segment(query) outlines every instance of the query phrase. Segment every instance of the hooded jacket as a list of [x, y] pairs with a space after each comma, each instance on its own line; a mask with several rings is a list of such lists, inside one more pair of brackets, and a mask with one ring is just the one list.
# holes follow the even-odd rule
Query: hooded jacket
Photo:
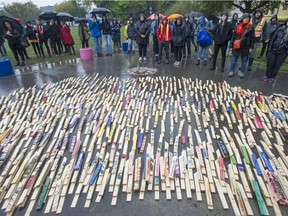
[[88, 25], [90, 32], [92, 37], [101, 37], [101, 29], [99, 21], [96, 20], [96, 22], [94, 22], [91, 20], [89, 20]]
[[[221, 21], [221, 22], [217, 24], [213, 30], [212, 31], [213, 38], [216, 44], [220, 45], [221, 44], [227, 44], [232, 37], [233, 33], [233, 28], [231, 24], [226, 20], [224, 22], [224, 24], [222, 20]], [[227, 17], [228, 19], [228, 16]]]
[[157, 33], [157, 30], [161, 23], [160, 18], [158, 13], [156, 13], [155, 16], [157, 14], [158, 16], [158, 20], [153, 20], [152, 24], [151, 22], [150, 31], [151, 35], [155, 35], [156, 37]]
[[111, 35], [111, 25], [107, 18], [105, 20], [102, 18], [101, 26], [102, 34], [105, 35]]
[[[185, 26], [183, 24], [182, 18], [177, 18], [175, 22], [175, 25], [172, 32], [173, 38], [173, 45], [176, 46], [182, 46], [184, 45], [185, 35], [186, 37], [185, 30]], [[181, 22], [182, 23], [178, 25], [177, 22], [177, 20], [180, 20]]]
[[[160, 26], [158, 27], [157, 32], [157, 38], [159, 42], [170, 42], [171, 38], [171, 28], [169, 23], [167, 19], [168, 18], [164, 18], [162, 21]], [[166, 26], [163, 22], [165, 20], [167, 20]]]
[[[267, 38], [265, 39], [270, 40], [273, 36], [273, 35], [278, 28], [279, 26], [278, 19], [276, 15], [273, 15], [270, 20], [271, 21], [267, 23]], [[274, 24], [272, 21], [273, 18], [277, 19], [276, 20], [276, 21]]]
[[[264, 11], [260, 8], [256, 10], [255, 10], [253, 14], [253, 18], [251, 19], [251, 23], [253, 30], [254, 28], [255, 34], [255, 43], [259, 43], [262, 40], [267, 40], [268, 36], [267, 35], [267, 25], [266, 18], [264, 18]], [[255, 16], [257, 12], [260, 12], [261, 14], [260, 18], [258, 19], [257, 20]]]
[[133, 20], [132, 19], [132, 23], [129, 24], [127, 28], [127, 34], [129, 39], [134, 40], [136, 35], [135, 25]]
[[286, 22], [277, 29], [275, 33], [273, 35], [272, 39], [271, 39], [269, 44], [268, 51], [272, 51], [272, 52], [280, 54], [285, 53], [288, 55], [288, 36], [286, 23], [288, 22], [288, 20], [286, 20]]
[[[139, 44], [148, 44], [149, 42], [149, 25], [147, 21], [146, 22], [146, 18], [145, 16], [141, 14], [139, 18], [142, 16], [144, 17], [144, 21], [139, 20], [136, 24], [135, 28], [136, 34], [136, 43]], [[140, 36], [142, 35], [146, 36], [143, 38]]]
[[[114, 19], [111, 27], [112, 39], [114, 41], [120, 40], [120, 32], [121, 24], [118, 23], [117, 19]], [[116, 22], [114, 25], [114, 20], [116, 20]]]
[[184, 21], [185, 31], [186, 37], [190, 38], [192, 35], [194, 31], [194, 29], [193, 25], [188, 19], [187, 23], [186, 20]]
[[25, 28], [25, 34], [28, 38], [30, 40], [37, 40], [37, 36], [36, 35], [37, 31], [36, 30], [32, 25], [30, 26], [27, 25]]
[[[234, 13], [232, 17], [232, 19], [230, 23], [231, 23], [232, 27], [233, 31], [234, 30], [238, 22], [238, 14], [236, 13]], [[237, 19], [234, 19], [234, 16], [237, 15]]]

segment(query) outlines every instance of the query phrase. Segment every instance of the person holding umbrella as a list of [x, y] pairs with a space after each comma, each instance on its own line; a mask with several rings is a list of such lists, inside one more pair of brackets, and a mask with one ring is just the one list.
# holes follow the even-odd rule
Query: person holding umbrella
[[135, 51], [135, 47], [134, 43], [136, 35], [135, 25], [134, 23], [134, 19], [131, 17], [129, 20], [129, 25], [127, 29], [128, 41], [128, 54], [132, 52], [134, 55]]
[[74, 44], [74, 40], [71, 34], [70, 28], [66, 23], [65, 21], [60, 21], [61, 26], [60, 31], [60, 37], [64, 45], [70, 54], [71, 56], [72, 54], [72, 50], [74, 55], [75, 55]]
[[[14, 28], [13, 27], [9, 21], [4, 21], [3, 26], [4, 24], [5, 33], [4, 38], [6, 38], [8, 42], [8, 44], [10, 48], [13, 53], [16, 62], [15, 66], [25, 66], [23, 50], [20, 38], [21, 38], [21, 32], [18, 31]], [[18, 54], [20, 55], [22, 61], [20, 65], [20, 62]]]
[[82, 44], [82, 48], [88, 48], [89, 46], [88, 42], [90, 38], [90, 35], [89, 30], [85, 21], [81, 21], [79, 24], [78, 29], [78, 34]]
[[38, 58], [41, 57], [41, 56], [38, 40], [36, 33], [37, 33], [36, 29], [33, 27], [30, 21], [29, 20], [26, 24], [25, 30], [25, 34], [28, 38], [29, 39], [29, 43], [32, 45], [34, 52]]
[[144, 15], [142, 14], [140, 14], [140, 19], [136, 24], [135, 31], [136, 29], [136, 43], [138, 44], [139, 54], [139, 62], [143, 62], [142, 61], [146, 62], [147, 60], [147, 45], [149, 42], [149, 25]]
[[103, 14], [102, 17], [101, 24], [101, 28], [105, 43], [106, 47], [106, 56], [112, 56], [111, 38], [111, 25], [107, 18], [106, 14]]
[[115, 17], [113, 20], [111, 31], [112, 33], [112, 38], [114, 45], [114, 51], [115, 53], [117, 48], [117, 52], [120, 53], [120, 33], [121, 23], [120, 25]]
[[92, 19], [88, 21], [88, 25], [94, 44], [95, 48], [95, 52], [96, 52], [98, 57], [100, 57], [102, 56], [102, 52], [101, 33], [101, 29], [100, 24], [97, 19], [96, 15], [92, 15]]
[[45, 57], [43, 46], [43, 44], [45, 45], [47, 52], [50, 58], [51, 56], [51, 54], [50, 49], [48, 45], [48, 35], [47, 26], [44, 26], [42, 23], [41, 19], [37, 18], [39, 19], [36, 19], [36, 29], [39, 41], [39, 45], [41, 54], [44, 59]]
[[55, 21], [53, 18], [51, 19], [50, 20], [48, 32], [49, 32], [51, 46], [54, 51], [56, 54], [57, 55], [61, 55], [61, 43], [60, 32], [60, 28], [59, 24], [55, 23]]

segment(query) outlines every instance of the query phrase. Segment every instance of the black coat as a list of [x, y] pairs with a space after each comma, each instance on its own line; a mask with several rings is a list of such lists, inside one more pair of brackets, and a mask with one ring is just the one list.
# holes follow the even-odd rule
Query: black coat
[[[249, 55], [249, 51], [250, 47], [252, 50], [254, 47], [254, 41], [255, 33], [253, 28], [252, 26], [248, 29], [244, 29], [242, 34], [240, 35], [236, 34], [236, 29], [232, 37], [231, 44], [231, 48], [233, 48], [233, 44], [235, 40], [241, 39], [242, 35], [243, 36], [241, 44], [240, 49], [234, 50], [236, 49], [232, 49], [232, 54], [236, 56], [247, 56]], [[237, 27], [239, 24], [235, 27], [237, 28]], [[246, 32], [244, 31], [246, 30]], [[244, 37], [243, 35], [244, 33]]]
[[19, 46], [20, 49], [21, 45], [21, 41], [20, 39], [22, 35], [22, 34], [15, 29], [13, 29], [9, 32], [13, 35], [12, 36], [5, 34], [4, 38], [5, 37], [7, 39], [9, 46], [14, 45]]
[[185, 33], [186, 37], [190, 38], [192, 35], [194, 31], [193, 25], [190, 21], [186, 22], [185, 20], [184, 24], [186, 33], [185, 31]]
[[25, 33], [29, 40], [37, 40], [37, 36], [36, 33], [37, 33], [36, 29], [32, 26], [28, 27], [30, 26], [26, 26], [25, 31]]
[[60, 25], [59, 25], [55, 23], [53, 25], [49, 25], [49, 27], [47, 27], [47, 32], [49, 32], [49, 38], [52, 40], [60, 39]]
[[104, 21], [103, 19], [102, 22], [100, 26], [101, 26], [102, 34], [105, 35], [109, 35], [110, 34], [111, 36], [111, 25], [109, 21], [107, 20]]
[[134, 22], [130, 24], [129, 23], [127, 30], [127, 34], [129, 39], [134, 40], [136, 35], [136, 32]]
[[112, 34], [112, 40], [115, 41], [120, 41], [120, 32], [121, 24], [117, 23], [116, 24], [112, 24], [111, 30]]
[[[138, 21], [136, 24], [135, 28], [136, 34], [136, 43], [139, 44], [148, 44], [149, 42], [149, 23], [145, 21], [144, 22]], [[145, 35], [144, 39], [143, 37], [142, 39], [141, 35]]]
[[0, 45], [2, 45], [5, 41], [3, 37], [0, 37]]
[[284, 26], [286, 25], [283, 25], [279, 27], [274, 34], [269, 44], [268, 51], [273, 51], [271, 52], [277, 53], [279, 54], [284, 53], [288, 54], [288, 42], [287, 27]]
[[231, 40], [233, 33], [232, 25], [226, 21], [223, 26], [221, 21], [215, 27], [212, 32], [213, 38], [215, 42], [215, 44], [221, 45], [222, 44], [226, 44]]
[[173, 37], [172, 35], [173, 45], [176, 46], [182, 46], [184, 45], [184, 41], [186, 36], [186, 33], [185, 26], [181, 25], [183, 24], [179, 25], [175, 24], [174, 29], [173, 27], [172, 33]]

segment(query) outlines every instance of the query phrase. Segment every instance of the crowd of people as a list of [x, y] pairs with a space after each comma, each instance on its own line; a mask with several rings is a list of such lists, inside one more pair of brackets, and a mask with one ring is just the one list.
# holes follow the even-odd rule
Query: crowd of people
[[[287, 20], [281, 24], [279, 23], [276, 15], [273, 15], [270, 20], [265, 19], [263, 10], [259, 7], [252, 15], [244, 13], [240, 18], [237, 13], [233, 14], [232, 19], [228, 22], [228, 12], [222, 12], [219, 22], [213, 24], [204, 17], [195, 18], [188, 15], [184, 17], [181, 16], [173, 20], [168, 20], [166, 16], [161, 20], [159, 14], [155, 12], [153, 21], [148, 21], [142, 13], [136, 21], [131, 17], [124, 28], [124, 40], [128, 42], [128, 54], [135, 54], [135, 44], [138, 45], [139, 62], [147, 62], [147, 49], [149, 45], [149, 37], [152, 43], [154, 59], [159, 65], [163, 62], [169, 64], [173, 54], [175, 60], [173, 65], [178, 68], [185, 58], [191, 58], [193, 44], [196, 58], [195, 64], [198, 66], [202, 63], [205, 67], [211, 59], [211, 65], [210, 70], [216, 70], [217, 66], [217, 58], [221, 49], [221, 62], [220, 71], [224, 73], [226, 64], [226, 57], [231, 54], [232, 58], [228, 73], [230, 77], [234, 76], [236, 70], [238, 70], [238, 76], [243, 79], [247, 66], [247, 71], [251, 71], [257, 50], [262, 44], [262, 48], [258, 58], [267, 57], [267, 69], [264, 81], [274, 82], [278, 72], [281, 66], [287, 57], [288, 53], [288, 38], [287, 34], [288, 24]], [[43, 24], [41, 20], [37, 18], [35, 27], [29, 22], [27, 22], [23, 32], [17, 32], [9, 22], [4, 23], [6, 31], [4, 38], [7, 39], [9, 46], [13, 53], [16, 60], [16, 66], [25, 64], [23, 60], [29, 58], [26, 51], [26, 47], [22, 37], [23, 33], [28, 39], [37, 57], [41, 57], [45, 58], [45, 53], [43, 47], [44, 43], [48, 56], [53, 54], [60, 55], [64, 52], [75, 54], [74, 45], [74, 40], [71, 34], [69, 25], [62, 21], [52, 19], [48, 22]], [[104, 52], [102, 49], [102, 40], [104, 41], [105, 53], [106, 56], [111, 56], [113, 52], [120, 52], [121, 44], [121, 30], [122, 26], [115, 17], [110, 23], [105, 13], [101, 18], [93, 14], [88, 23], [81, 21], [78, 27], [78, 34], [82, 44], [82, 48], [89, 47], [89, 39], [92, 38], [97, 56], [102, 57]], [[3, 56], [7, 55], [4, 43], [4, 39], [0, 37], [0, 51]], [[240, 57], [240, 67], [236, 68], [237, 62]], [[165, 53], [165, 61], [162, 60], [163, 56], [163, 49]], [[18, 56], [20, 54], [21, 64]]]

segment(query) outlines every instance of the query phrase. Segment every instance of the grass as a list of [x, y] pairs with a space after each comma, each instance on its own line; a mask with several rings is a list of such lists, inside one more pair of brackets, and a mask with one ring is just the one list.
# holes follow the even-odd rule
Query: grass
[[[68, 54], [64, 54], [60, 56], [56, 56], [54, 55], [53, 54], [51, 58], [46, 57], [45, 59], [41, 58], [36, 58], [36, 56], [32, 47], [33, 46], [28, 46], [27, 51], [28, 55], [32, 58], [25, 61], [26, 65], [31, 65], [43, 62], [52, 63], [56, 62], [60, 60], [65, 60], [70, 59], [75, 57]], [[81, 47], [81, 42], [78, 36], [78, 27], [71, 27], [71, 33], [74, 39], [75, 43], [74, 48], [75, 48], [76, 56], [79, 56], [79, 50]], [[265, 70], [267, 62], [266, 58], [260, 58], [262, 59], [256, 58], [258, 57], [261, 50], [261, 46], [260, 46], [257, 51], [255, 60], [253, 65], [257, 65], [257, 67], [261, 70]], [[5, 58], [10, 58], [13, 65], [16, 63], [12, 53], [6, 41], [5, 45], [7, 52], [8, 56]], [[282, 66], [280, 69], [280, 72], [287, 73], [288, 73], [288, 61], [286, 61]], [[123, 34], [124, 28], [123, 26], [121, 29], [121, 42], [124, 42], [124, 38]], [[93, 48], [93, 42], [91, 38], [89, 41], [89, 46]], [[44, 50], [47, 56], [45, 45], [44, 47], [43, 46]], [[150, 43], [152, 43], [152, 41], [150, 38]], [[219, 54], [218, 56], [220, 58], [221, 58]]]

